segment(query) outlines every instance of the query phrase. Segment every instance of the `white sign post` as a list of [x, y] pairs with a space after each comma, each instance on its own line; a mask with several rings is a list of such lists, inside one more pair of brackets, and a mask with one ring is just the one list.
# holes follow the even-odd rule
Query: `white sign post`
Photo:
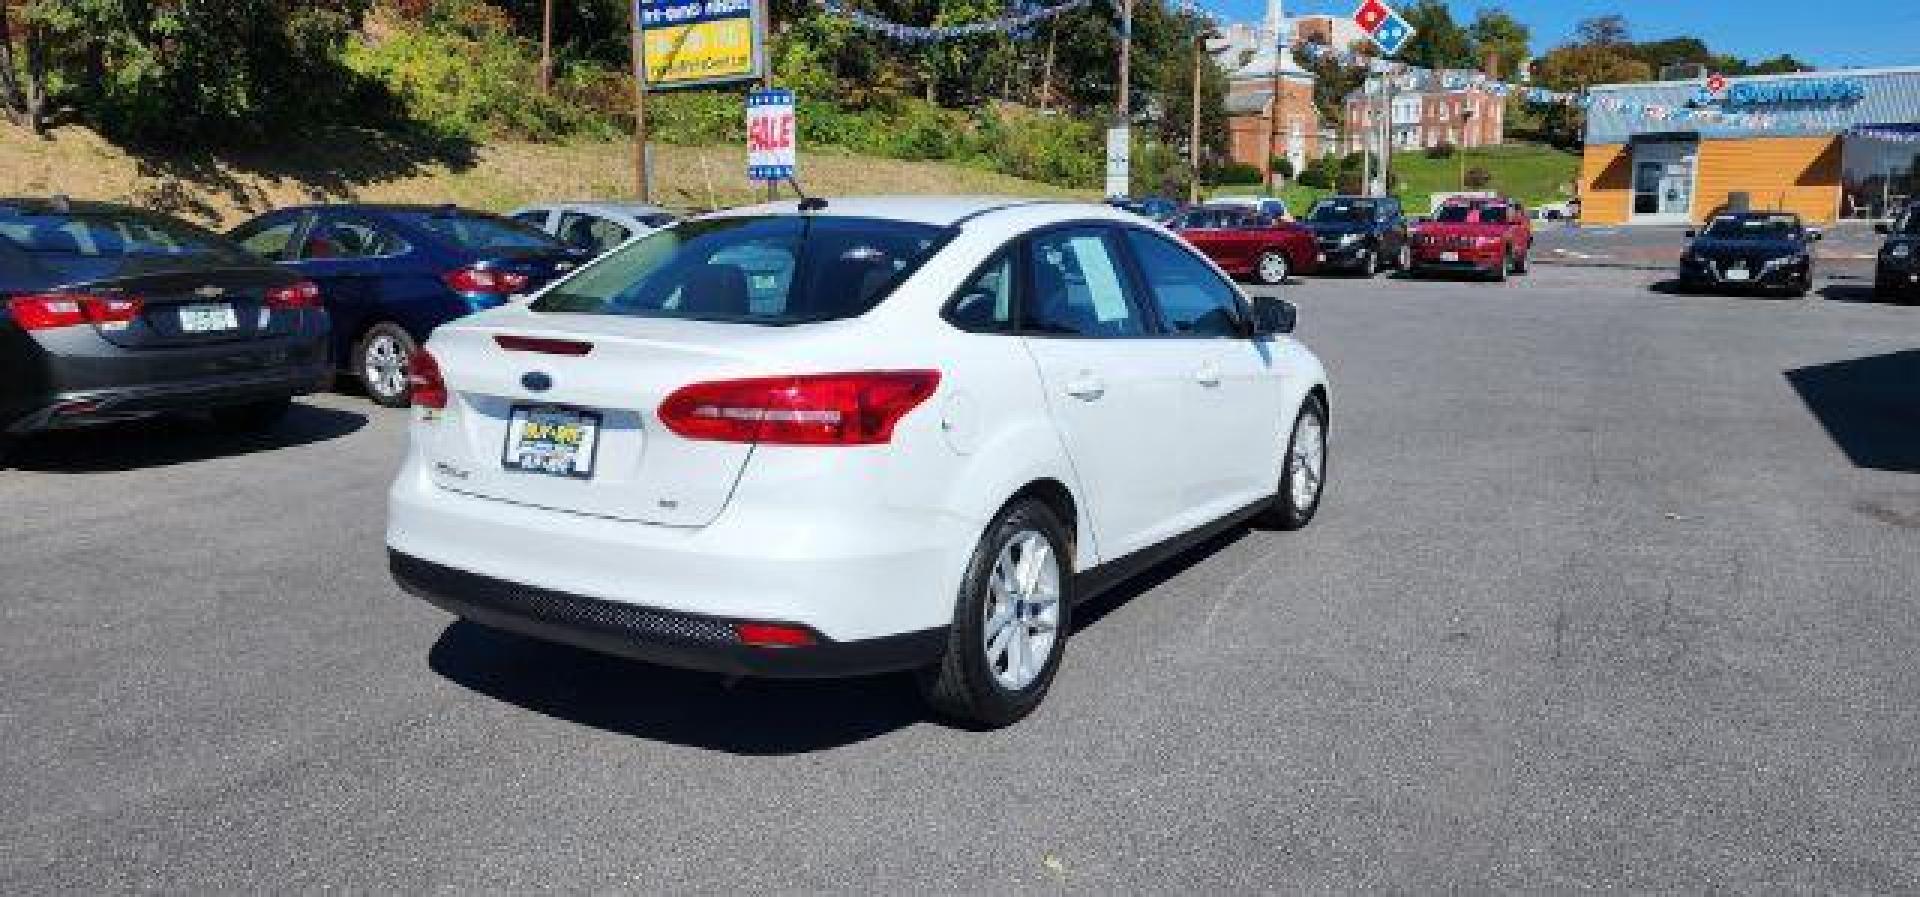
[[1130, 194], [1130, 127], [1120, 126], [1107, 130], [1105, 195], [1110, 198], [1124, 197]]
[[768, 182], [788, 181], [795, 178], [797, 165], [795, 96], [792, 91], [784, 89], [752, 90], [747, 99], [748, 173], [750, 180]]

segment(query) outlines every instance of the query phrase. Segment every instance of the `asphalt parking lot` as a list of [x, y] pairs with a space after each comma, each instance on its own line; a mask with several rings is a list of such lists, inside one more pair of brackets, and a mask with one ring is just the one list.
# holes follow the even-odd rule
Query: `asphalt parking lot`
[[1567, 889], [1900, 891], [1920, 883], [1920, 308], [1873, 304], [1862, 286], [1835, 282], [1809, 301], [1681, 297], [1651, 290], [1653, 272], [1544, 267], [1507, 285], [1313, 279], [1285, 289], [1335, 379], [1332, 492], [1317, 524], [1303, 533], [1243, 532], [1221, 539], [1085, 612], [1059, 682], [1036, 718], [984, 735], [929, 722], [905, 679], [735, 685], [490, 633], [395, 592], [383, 567], [384, 488], [405, 439], [402, 415], [338, 394], [309, 400], [271, 440], [218, 439], [174, 423], [38, 440], [0, 478], [0, 679], [0, 892], [314, 890], [1024, 890]]

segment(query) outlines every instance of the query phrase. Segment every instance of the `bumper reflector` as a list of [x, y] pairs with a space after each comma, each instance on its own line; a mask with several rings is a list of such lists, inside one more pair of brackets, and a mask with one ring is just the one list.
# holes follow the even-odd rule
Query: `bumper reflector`
[[742, 644], [754, 647], [775, 648], [806, 647], [814, 645], [816, 641], [812, 632], [805, 627], [767, 623], [735, 623], [734, 628], [737, 636]]

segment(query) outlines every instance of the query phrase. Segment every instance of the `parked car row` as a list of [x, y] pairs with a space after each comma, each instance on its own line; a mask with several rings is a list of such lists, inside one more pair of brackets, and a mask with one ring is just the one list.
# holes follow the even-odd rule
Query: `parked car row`
[[1298, 223], [1280, 220], [1239, 204], [1210, 204], [1191, 209], [1169, 221], [1169, 226], [1231, 274], [1269, 285], [1282, 283], [1294, 275], [1337, 271], [1372, 277], [1389, 268], [1411, 274], [1467, 273], [1503, 281], [1512, 273], [1526, 273], [1533, 242], [1530, 218], [1520, 203], [1498, 198], [1463, 198], [1445, 202], [1431, 219], [1408, 220], [1397, 198], [1335, 196], [1320, 200]]

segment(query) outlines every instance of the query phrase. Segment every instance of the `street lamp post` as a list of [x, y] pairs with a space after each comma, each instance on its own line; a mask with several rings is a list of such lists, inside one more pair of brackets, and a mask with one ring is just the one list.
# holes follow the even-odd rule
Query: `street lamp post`
[[1460, 188], [1463, 192], [1467, 188], [1466, 179], [1466, 156], [1465, 149], [1470, 143], [1470, 130], [1475, 111], [1470, 108], [1463, 108], [1461, 115], [1461, 123], [1460, 146], [1456, 148], [1459, 161], [1458, 165], [1459, 171]]

